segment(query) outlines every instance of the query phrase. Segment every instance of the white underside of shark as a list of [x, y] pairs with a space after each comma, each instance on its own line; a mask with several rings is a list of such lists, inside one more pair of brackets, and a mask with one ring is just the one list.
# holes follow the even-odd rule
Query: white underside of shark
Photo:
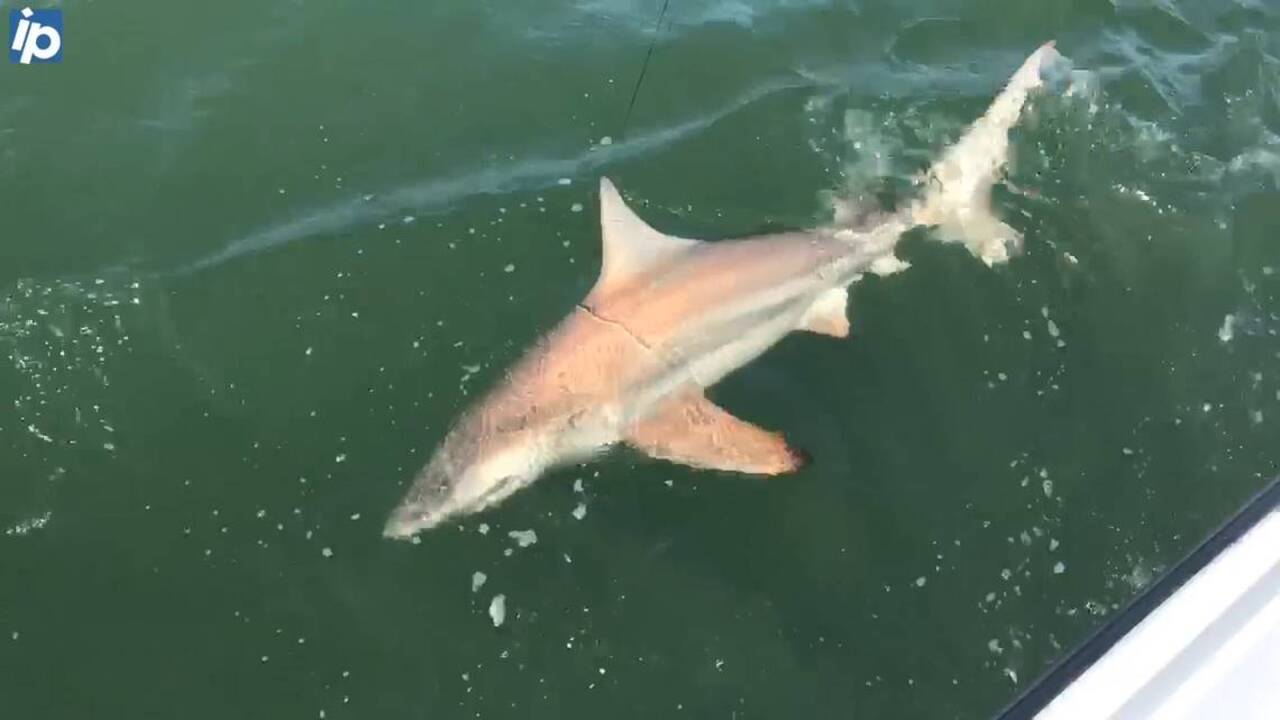
[[608, 178], [599, 182], [603, 259], [600, 277], [588, 296], [531, 349], [480, 402], [467, 410], [446, 436], [386, 524], [385, 536], [403, 539], [444, 521], [493, 506], [556, 465], [589, 459], [609, 447], [622, 443], [650, 456], [701, 468], [773, 476], [796, 470], [804, 461], [782, 436], [737, 418], [708, 400], [704, 391], [796, 330], [847, 337], [847, 287], [866, 273], [886, 274], [906, 267], [893, 253], [899, 236], [918, 225], [935, 226], [944, 239], [962, 242], [989, 264], [1005, 261], [1020, 244], [1019, 235], [993, 215], [989, 194], [1007, 166], [1010, 128], [1018, 121], [1030, 92], [1042, 85], [1042, 70], [1058, 56], [1050, 42], [1030, 56], [980, 119], [934, 164], [922, 182], [923, 196], [906, 208], [866, 228], [829, 228], [708, 242], [670, 236], [652, 228], [631, 211]]

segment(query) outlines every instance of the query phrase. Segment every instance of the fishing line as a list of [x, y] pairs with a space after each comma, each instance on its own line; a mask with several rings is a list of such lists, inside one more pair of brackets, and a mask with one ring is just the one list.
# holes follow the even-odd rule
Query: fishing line
[[669, 7], [671, 0], [664, 0], [663, 4], [654, 27], [654, 34], [648, 49], [632, 92], [619, 134], [619, 139], [624, 136], [642, 84], [652, 57], [661, 34], [662, 24]]

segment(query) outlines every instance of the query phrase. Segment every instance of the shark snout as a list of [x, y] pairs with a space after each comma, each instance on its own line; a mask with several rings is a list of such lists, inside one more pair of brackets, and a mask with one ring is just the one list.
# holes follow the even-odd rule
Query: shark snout
[[414, 505], [402, 504], [393, 511], [386, 523], [383, 530], [383, 536], [390, 539], [407, 540], [423, 530], [430, 528], [438, 522], [433, 512], [428, 509], [418, 507]]
[[390, 539], [408, 540], [421, 531], [437, 526], [452, 513], [453, 497], [456, 484], [452, 474], [443, 468], [444, 463], [434, 460], [415, 481], [401, 502], [389, 516], [384, 526], [383, 536]]

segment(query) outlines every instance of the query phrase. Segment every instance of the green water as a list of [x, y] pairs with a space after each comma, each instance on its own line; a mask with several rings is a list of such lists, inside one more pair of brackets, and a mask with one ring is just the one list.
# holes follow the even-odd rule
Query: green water
[[[672, 0], [631, 119], [622, 121], [662, 3], [657, 0], [490, 2], [66, 2], [63, 63], [0, 70], [0, 715], [17, 718], [988, 717], [1198, 541], [1280, 468], [1280, 8], [1269, 0], [855, 0]], [[1027, 239], [1027, 253], [995, 271], [919, 232], [902, 245], [911, 270], [854, 286], [849, 341], [798, 334], [714, 389], [713, 397], [740, 416], [783, 431], [816, 459], [801, 475], [766, 482], [685, 469], [618, 452], [588, 466], [557, 471], [496, 509], [406, 544], [381, 540], [380, 525], [453, 417], [590, 288], [599, 258], [594, 182], [607, 172], [658, 228], [709, 239], [825, 221], [826, 193], [872, 190], [890, 201], [904, 197], [906, 179], [979, 113], [1024, 56], [1050, 37], [1075, 64], [1073, 95], [1042, 99], [1014, 135], [1015, 165], [996, 202]], [[493, 595], [506, 595], [507, 619], [496, 629], [487, 613]], [[521, 548], [507, 533], [530, 528], [538, 543]]]

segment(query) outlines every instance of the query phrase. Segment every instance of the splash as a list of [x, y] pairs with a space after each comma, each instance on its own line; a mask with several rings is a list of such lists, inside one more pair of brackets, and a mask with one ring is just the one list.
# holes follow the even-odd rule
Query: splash
[[[1066, 62], [1050, 42], [1027, 58], [983, 116], [969, 126], [926, 171], [911, 179], [919, 195], [900, 216], [905, 226], [920, 225], [936, 227], [936, 236], [945, 242], [960, 242], [988, 265], [1004, 263], [1022, 247], [1022, 234], [998, 218], [991, 203], [992, 186], [1003, 179], [1008, 169], [1011, 148], [1010, 131], [1022, 118], [1033, 93], [1042, 89], [1049, 80], [1061, 75]], [[854, 150], [854, 161], [846, 166], [846, 182], [851, 192], [832, 199], [836, 224], [861, 224], [865, 217], [875, 217], [874, 211], [864, 210], [871, 203], [869, 187], [873, 178], [894, 174], [894, 159], [905, 145], [901, 138], [886, 131], [894, 118], [878, 125], [867, 111], [850, 111], [845, 118], [845, 130]], [[904, 263], [888, 263], [882, 271], [872, 268], [878, 275], [905, 269]]]

